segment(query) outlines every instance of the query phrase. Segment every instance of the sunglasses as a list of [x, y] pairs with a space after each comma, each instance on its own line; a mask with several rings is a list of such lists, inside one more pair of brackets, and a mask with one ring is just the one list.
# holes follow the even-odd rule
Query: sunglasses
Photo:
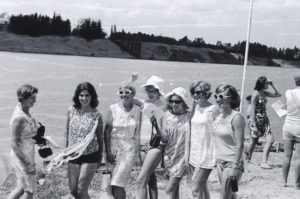
[[221, 94], [219, 95], [215, 94], [214, 97], [217, 101], [218, 98], [222, 100], [223, 99], [229, 98], [232, 96], [224, 96]]
[[132, 93], [132, 91], [130, 90], [121, 90], [117, 92], [119, 93], [117, 94], [121, 95], [125, 94], [128, 95]]
[[171, 104], [176, 103], [174, 104], [179, 104], [183, 102], [182, 100], [169, 100], [170, 105]]
[[194, 91], [190, 93], [193, 95], [205, 95], [206, 94], [205, 91]]

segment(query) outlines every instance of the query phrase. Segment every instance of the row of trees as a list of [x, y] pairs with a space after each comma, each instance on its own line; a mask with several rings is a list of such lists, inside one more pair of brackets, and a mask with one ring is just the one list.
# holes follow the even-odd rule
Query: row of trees
[[[100, 20], [95, 21], [90, 19], [82, 19], [76, 27], [71, 31], [71, 24], [69, 20], [63, 20], [61, 16], [55, 13], [54, 13], [52, 18], [48, 16], [40, 15], [36, 14], [11, 16], [8, 26], [8, 31], [18, 34], [23, 34], [33, 36], [51, 35], [68, 36], [72, 35], [81, 37], [87, 40], [100, 39], [106, 38], [107, 34], [103, 31]], [[175, 38], [159, 35], [147, 34], [139, 32], [137, 33], [132, 33], [123, 31], [117, 31], [116, 25], [111, 26], [111, 32], [109, 38], [113, 41], [123, 41], [146, 42], [156, 42], [174, 45], [181, 45], [199, 48], [207, 47], [205, 48], [222, 49], [228, 52], [234, 52], [243, 54], [245, 50], [245, 41], [236, 44], [232, 46], [225, 46], [219, 41], [216, 45], [212, 44], [206, 43], [203, 38], [195, 38], [194, 40], [190, 40], [187, 36], [177, 40]], [[266, 57], [271, 58], [277, 58], [289, 60], [300, 60], [300, 49], [296, 47], [294, 48], [278, 49], [258, 43], [251, 43], [250, 45], [249, 56]]]
[[[194, 40], [190, 40], [187, 36], [177, 40], [174, 38], [162, 36], [161, 35], [157, 36], [152, 34], [151, 35], [139, 32], [137, 33], [132, 33], [123, 31], [117, 31], [116, 25], [111, 27], [110, 39], [114, 41], [131, 40], [146, 42], [156, 42], [168, 44], [173, 45], [182, 45], [191, 47], [202, 48], [208, 48], [225, 50], [225, 52], [230, 52], [244, 54], [245, 50], [246, 43], [245, 41], [239, 42], [233, 46], [229, 45], [224, 45], [219, 41], [216, 45], [212, 44], [206, 43], [203, 38], [195, 38]], [[256, 42], [254, 43], [250, 43], [249, 52], [249, 56], [264, 57], [271, 59], [275, 58], [289, 60], [296, 60], [300, 61], [300, 49], [296, 47], [292, 48], [294, 49], [288, 48], [280, 48], [279, 50], [273, 47], [269, 47], [265, 45]]]
[[102, 39], [106, 37], [106, 33], [103, 31], [100, 20], [96, 21], [89, 19], [82, 19], [79, 23], [76, 28], [71, 31], [71, 24], [69, 20], [63, 20], [61, 16], [54, 13], [53, 17], [51, 18], [48, 16], [43, 15], [39, 15], [36, 13], [29, 15], [20, 15], [22, 14], [16, 16], [12, 15], [9, 22], [8, 27], [8, 31], [18, 34], [23, 34], [33, 36], [53, 35], [64, 36], [68, 36], [73, 35], [85, 38], [87, 40], [98, 39]]

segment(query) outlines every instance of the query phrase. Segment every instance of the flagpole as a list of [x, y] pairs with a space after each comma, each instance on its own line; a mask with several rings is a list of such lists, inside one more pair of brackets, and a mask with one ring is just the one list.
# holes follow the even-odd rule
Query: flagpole
[[246, 75], [246, 71], [248, 59], [249, 46], [250, 32], [251, 28], [252, 14], [253, 4], [253, 0], [250, 0], [250, 6], [248, 22], [248, 27], [247, 34], [246, 45], [244, 58], [243, 75], [242, 82], [241, 95], [241, 99], [240, 112], [242, 112], [243, 105], [244, 93], [244, 88]]

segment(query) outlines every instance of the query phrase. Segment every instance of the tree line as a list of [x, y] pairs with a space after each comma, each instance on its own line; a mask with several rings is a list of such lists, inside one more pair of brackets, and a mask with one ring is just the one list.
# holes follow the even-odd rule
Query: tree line
[[[108, 35], [102, 30], [101, 20], [92, 20], [89, 18], [80, 20], [77, 26], [72, 31], [70, 21], [69, 19], [63, 20], [59, 14], [54, 13], [52, 17], [35, 13], [28, 15], [12, 15], [8, 24], [8, 31], [13, 33], [34, 36], [52, 35], [65, 36], [70, 36], [72, 35], [81, 37], [87, 40], [102, 39]], [[123, 31], [117, 31], [116, 25], [112, 25], [109, 39], [115, 42], [119, 41], [119, 43], [125, 43], [129, 41], [134, 42], [157, 42], [172, 45], [181, 45], [198, 48], [204, 48], [221, 49], [228, 53], [230, 52], [244, 54], [246, 43], [244, 40], [232, 46], [230, 45], [223, 44], [219, 41], [215, 44], [206, 43], [202, 37], [191, 40], [186, 36], [177, 40], [177, 39], [171, 37], [159, 35], [140, 33], [142, 32], [132, 33]], [[278, 49], [273, 47], [269, 47], [265, 45], [256, 42], [254, 43], [250, 43], [249, 52], [249, 56], [264, 57], [271, 59], [277, 58], [280, 59], [300, 61], [300, 49], [295, 46], [294, 48], [282, 48]]]
[[[210, 44], [205, 42], [204, 38], [196, 38], [193, 40], [191, 40], [186, 36], [177, 40], [175, 38], [158, 35], [149, 34], [141, 33], [142, 32], [134, 33], [126, 32], [123, 30], [118, 32], [115, 24], [111, 28], [110, 39], [114, 41], [129, 40], [133, 40], [145, 42], [156, 42], [173, 45], [182, 45], [190, 47], [201, 48], [221, 49], [228, 53], [239, 53], [243, 55], [245, 51], [246, 41], [239, 42], [232, 46], [227, 44], [223, 44], [219, 41], [215, 44]], [[249, 56], [261, 57], [265, 57], [271, 59], [282, 59], [289, 60], [300, 61], [300, 49], [295, 46], [294, 48], [282, 48], [278, 49], [274, 47], [269, 47], [265, 45], [255, 42], [249, 44]]]
[[80, 20], [79, 24], [71, 31], [71, 24], [69, 19], [63, 20], [59, 14], [54, 13], [52, 18], [48, 16], [44, 15], [39, 15], [36, 13], [28, 15], [24, 15], [20, 14], [15, 16], [13, 14], [10, 18], [8, 26], [8, 31], [17, 34], [27, 35], [36, 37], [37, 36], [49, 35], [68, 36], [72, 35], [81, 37], [87, 40], [98, 39], [102, 39], [106, 37], [106, 33], [103, 31], [100, 20], [96, 21], [92, 20], [89, 18]]

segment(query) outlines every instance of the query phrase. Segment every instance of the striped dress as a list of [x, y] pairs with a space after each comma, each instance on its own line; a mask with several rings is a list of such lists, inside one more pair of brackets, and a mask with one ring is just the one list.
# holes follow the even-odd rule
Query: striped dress
[[185, 169], [185, 141], [186, 135], [190, 130], [190, 113], [188, 113], [181, 115], [176, 115], [172, 114], [168, 111], [167, 113], [166, 111], [166, 124], [165, 129], [168, 137], [168, 141], [165, 148], [165, 166], [167, 174], [171, 177], [182, 177], [184, 173]]

